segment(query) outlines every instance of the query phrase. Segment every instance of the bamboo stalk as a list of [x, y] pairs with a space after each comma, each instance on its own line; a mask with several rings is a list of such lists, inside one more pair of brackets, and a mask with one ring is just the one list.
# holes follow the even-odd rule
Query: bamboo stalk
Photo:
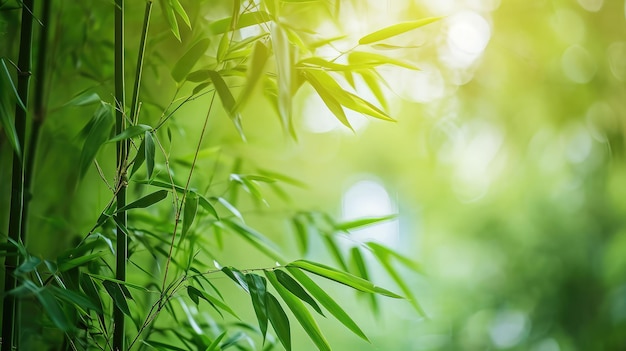
[[[115, 89], [116, 111], [116, 134], [121, 133], [125, 127], [125, 121], [124, 117], [125, 109], [124, 55], [124, 0], [115, 0]], [[120, 281], [126, 281], [126, 263], [128, 251], [127, 238], [121, 226], [126, 226], [127, 222], [127, 215], [125, 211], [120, 211], [116, 216], [118, 224], [117, 229], [116, 256], [116, 279]], [[117, 180], [118, 184], [117, 203], [117, 209], [122, 208], [126, 203], [126, 162], [128, 151], [128, 140], [117, 141]], [[114, 306], [113, 315], [113, 351], [125, 351], [125, 318], [123, 312], [116, 306]]]
[[[24, 105], [28, 107], [28, 96], [31, 72], [32, 56], [32, 25], [33, 19], [32, 15], [34, 0], [24, 0], [21, 14], [20, 43], [18, 62], [18, 81], [17, 88], [18, 94]], [[8, 234], [10, 239], [18, 243], [22, 241], [22, 220], [24, 201], [24, 158], [15, 153], [13, 157], [11, 195], [10, 213]], [[18, 349], [19, 324], [18, 313], [19, 309], [17, 299], [12, 295], [6, 295], [3, 304], [2, 351]], [[14, 289], [17, 285], [17, 281], [14, 275], [15, 268], [20, 264], [18, 255], [7, 255], [5, 261], [5, 292]], [[26, 134], [26, 111], [16, 104], [15, 124], [18, 140], [23, 151], [26, 144], [25, 138]]]

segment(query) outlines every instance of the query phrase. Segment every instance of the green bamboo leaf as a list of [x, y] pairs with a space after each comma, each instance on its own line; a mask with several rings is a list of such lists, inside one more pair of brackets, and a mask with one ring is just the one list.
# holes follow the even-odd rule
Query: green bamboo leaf
[[430, 17], [414, 21], [399, 23], [386, 27], [371, 33], [363, 37], [359, 41], [359, 45], [366, 45], [392, 37], [429, 24], [439, 20], [442, 17]]
[[219, 344], [223, 338], [224, 338], [227, 333], [227, 331], [225, 331], [219, 335], [207, 348], [205, 351], [218, 351], [223, 349], [219, 347]]
[[121, 285], [118, 283], [110, 280], [106, 280], [102, 282], [102, 284], [109, 295], [112, 299], [115, 305], [125, 314], [131, 318], [131, 314], [127, 301], [127, 296], [125, 295]]
[[199, 205], [205, 210], [211, 214], [217, 219], [219, 220], [219, 216], [215, 208], [206, 198], [202, 196], [198, 196]]
[[152, 347], [158, 350], [162, 350], [181, 351], [186, 351], [186, 350], [177, 346], [171, 345], [161, 342], [159, 342], [151, 340], [142, 340], [143, 343]]
[[384, 109], [388, 108], [386, 99], [384, 94], [380, 86], [380, 82], [385, 82], [381, 76], [377, 76], [376, 71], [364, 70], [359, 72], [359, 73], [370, 90]]
[[[263, 11], [250, 11], [252, 12], [247, 12], [240, 15], [234, 28], [235, 29], [239, 29], [254, 25], [260, 25], [271, 20], [270, 16], [267, 12]], [[224, 33], [231, 30], [232, 16], [211, 22], [208, 27], [209, 31], [213, 34], [219, 34]]]
[[246, 279], [249, 289], [254, 311], [257, 318], [260, 330], [263, 338], [264, 343], [267, 332], [268, 322], [268, 310], [266, 304], [266, 300], [267, 286], [265, 278], [255, 274], [246, 274]]
[[310, 57], [300, 60], [296, 65], [296, 67], [301, 68], [322, 68], [326, 70], [333, 71], [348, 71], [353, 70], [356, 68], [351, 66], [328, 61], [320, 57]]
[[151, 179], [154, 168], [155, 158], [155, 144], [153, 138], [152, 132], [146, 131], [144, 136], [145, 146], [145, 156], [144, 156], [146, 164], [147, 170], [147, 179]]
[[[318, 80], [315, 73], [311, 70], [306, 72], [305, 77], [306, 79], [316, 91], [322, 100], [329, 109], [342, 124], [350, 129], [354, 131], [347, 118], [344, 110], [339, 102], [336, 98], [332, 91], [328, 90], [329, 86], [326, 85]], [[339, 88], [342, 94], [344, 89]], [[338, 86], [333, 80], [334, 84]]]
[[263, 74], [266, 62], [269, 56], [269, 48], [259, 39], [254, 46], [252, 57], [248, 70], [246, 83], [238, 98], [235, 108], [235, 112], [241, 110], [241, 109], [249, 99]]
[[45, 288], [41, 289], [38, 289], [35, 293], [39, 301], [49, 317], [56, 327], [63, 331], [71, 331], [74, 327], [63, 310], [57, 299], [56, 300], [54, 296], [49, 288]]
[[39, 258], [35, 256], [31, 256], [29, 255], [15, 270], [15, 274], [19, 276], [35, 271], [36, 269], [43, 261]]
[[102, 103], [95, 112], [91, 122], [87, 137], [85, 141], [81, 152], [79, 164], [79, 174], [82, 179], [88, 170], [102, 144], [104, 144], [108, 138], [113, 124], [113, 115], [110, 107]]
[[320, 330], [316, 322], [311, 315], [302, 302], [286, 289], [278, 280], [275, 271], [265, 271], [266, 276], [290, 309], [305, 331], [316, 345], [320, 351], [331, 351], [330, 346]]
[[348, 56], [348, 60], [350, 65], [361, 66], [368, 66], [373, 67], [385, 64], [389, 64], [413, 70], [420, 70], [415, 66], [410, 64], [396, 59], [391, 58], [387, 56], [376, 53], [365, 52], [357, 51], [352, 51]]
[[222, 77], [218, 72], [214, 71], [209, 71], [210, 77], [217, 91], [219, 97], [225, 110], [226, 110], [238, 131], [242, 139], [245, 140], [241, 123], [241, 117], [239, 113], [235, 110], [236, 103], [234, 98], [230, 90], [226, 84]]
[[164, 14], [172, 32], [177, 39], [181, 41], [180, 33], [178, 24], [175, 15], [175, 11], [168, 0], [159, 0], [162, 12]]
[[195, 87], [192, 92], [192, 95], [196, 95], [200, 93], [203, 90], [211, 85], [211, 82], [203, 82]]
[[130, 126], [120, 133], [108, 140], [107, 143], [115, 142], [132, 138], [139, 135], [145, 134], [145, 132], [153, 130], [151, 126], [142, 124]]
[[243, 221], [243, 217], [239, 210], [224, 198], [222, 197], [213, 197], [210, 199], [213, 199], [220, 203], [220, 204], [236, 217], [242, 221]]
[[179, 83], [183, 81], [187, 75], [196, 63], [205, 53], [209, 47], [210, 41], [208, 38], [205, 38], [200, 40], [189, 48], [189, 49], [177, 62], [172, 70], [171, 74], [175, 81]]
[[192, 82], [203, 82], [209, 79], [210, 79], [210, 74], [209, 76], [208, 70], [204, 69], [200, 70], [198, 70], [191, 72], [186, 76], [185, 80]]
[[211, 305], [221, 314], [218, 308], [230, 314], [235, 318], [240, 319], [234, 311], [230, 307], [220, 300], [204, 291], [202, 291], [192, 286], [188, 286], [188, 292], [190, 291], [206, 301]]
[[309, 272], [345, 285], [357, 290], [370, 293], [375, 293], [394, 298], [401, 298], [403, 297], [383, 288], [379, 287], [368, 281], [348, 273], [340, 271], [328, 266], [315, 262], [304, 260], [298, 260], [288, 264], [287, 266], [296, 267], [305, 270]]
[[362, 218], [335, 224], [334, 227], [337, 230], [341, 231], [345, 231], [357, 229], [371, 225], [386, 221], [397, 218], [397, 215], [393, 214], [395, 215], [390, 215], [375, 217]]
[[266, 237], [257, 231], [245, 225], [233, 221], [226, 218], [221, 221], [233, 231], [238, 234], [257, 249], [269, 257], [278, 262], [285, 262], [284, 258], [278, 253], [278, 247]]
[[300, 253], [304, 255], [308, 250], [308, 231], [307, 224], [299, 214], [291, 218], [291, 222], [295, 232]]
[[332, 256], [339, 265], [342, 270], [348, 271], [348, 268], [344, 259], [341, 251], [333, 236], [330, 234], [323, 234], [322, 239], [328, 250]]
[[287, 266], [286, 268], [299, 283], [323, 306], [339, 321], [356, 335], [369, 342], [369, 340], [358, 326], [343, 309], [340, 305], [335, 302], [326, 292], [298, 268]]
[[103, 306], [101, 298], [96, 285], [94, 281], [86, 274], [80, 274], [79, 280], [79, 284], [85, 294], [91, 301], [96, 307], [98, 317], [105, 326], [104, 321]]
[[147, 195], [117, 210], [116, 213], [126, 211], [130, 209], [141, 208], [146, 208], [152, 205], [161, 201], [167, 197], [168, 191], [166, 190], [160, 190], [153, 193]]
[[313, 298], [304, 290], [300, 284], [290, 276], [286, 273], [280, 270], [276, 270], [275, 273], [276, 277], [280, 283], [282, 285], [294, 295], [311, 306], [317, 312], [321, 315], [324, 316], [323, 312]]
[[[358, 276], [366, 280], [370, 279], [365, 261], [363, 257], [359, 248], [355, 246], [351, 249], [350, 260], [352, 269], [357, 272]], [[369, 294], [370, 303], [375, 314], [379, 312], [377, 299], [375, 294]]]
[[97, 313], [103, 313], [101, 306], [95, 304], [86, 296], [79, 292], [57, 287], [55, 286], [51, 286], [52, 291], [56, 297], [68, 303], [80, 308], [85, 311], [93, 310]]
[[186, 12], [178, 0], [170, 0], [170, 4], [174, 10], [183, 20], [187, 26], [191, 29], [191, 25], [190, 20]]
[[61, 259], [57, 262], [58, 266], [58, 272], [65, 272], [74, 268], [78, 267], [83, 266], [88, 263], [102, 257], [106, 254], [106, 251], [100, 251], [86, 255], [82, 255], [71, 259], [64, 260], [66, 259]]
[[278, 107], [282, 125], [285, 131], [290, 133], [294, 139], [297, 139], [292, 120], [292, 82], [294, 74], [294, 51], [287, 36], [286, 31], [280, 26], [272, 22], [271, 29], [271, 36], [276, 66], [278, 89]]
[[140, 184], [144, 184], [154, 186], [159, 188], [166, 189], [169, 191], [174, 190], [178, 193], [182, 193], [186, 191], [184, 187], [182, 186], [173, 184], [166, 182], [155, 180], [136, 180], [135, 182]]
[[[13, 113], [6, 110], [9, 104], [5, 98], [7, 96], [3, 94], [0, 98], [0, 126], [3, 130], [12, 147], [14, 151], [17, 155], [20, 160], [22, 159], [22, 149], [20, 145], [20, 141], [18, 137], [14, 122]], [[0, 83], [0, 88], [2, 85]]]
[[248, 293], [250, 292], [249, 288], [245, 275], [238, 270], [232, 267], [221, 267], [220, 270], [240, 286]]
[[286, 314], [277, 299], [272, 295], [273, 294], [268, 293], [266, 295], [266, 304], [268, 312], [268, 316], [269, 320], [272, 325], [281, 344], [285, 347], [286, 351], [291, 351], [291, 340], [289, 320]]
[[62, 106], [85, 106], [97, 103], [102, 100], [98, 94], [94, 92], [85, 91], [80, 93], [71, 100]]
[[133, 162], [133, 166], [130, 173], [129, 178], [133, 176], [144, 162], [145, 160], [145, 136], [144, 138], [141, 142], [136, 154], [135, 158]]
[[180, 241], [181, 242], [183, 241], [196, 216], [198, 204], [199, 200], [197, 195], [191, 192], [186, 196], [185, 200], [183, 212], [183, 224]]
[[365, 243], [373, 252], [377, 257], [392, 257], [401, 263], [405, 266], [418, 273], [424, 274], [424, 271], [418, 263], [407, 257], [402, 255], [399, 253], [384, 246], [374, 242]]
[[2, 66], [3, 75], [9, 83], [16, 99], [17, 104], [25, 111], [27, 111], [27, 109], [25, 105], [22, 101], [17, 91], [15, 84], [14, 84], [8, 69], [5, 62], [3, 58], [0, 58], [0, 62]]

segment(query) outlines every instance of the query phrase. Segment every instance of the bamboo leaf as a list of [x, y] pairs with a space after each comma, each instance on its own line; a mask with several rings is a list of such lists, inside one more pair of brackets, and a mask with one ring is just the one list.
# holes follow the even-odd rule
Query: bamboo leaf
[[271, 36], [276, 66], [278, 89], [278, 107], [282, 125], [286, 132], [290, 132], [293, 138], [297, 140], [292, 121], [292, 86], [294, 63], [294, 52], [287, 37], [285, 30], [279, 25], [272, 23], [271, 30]]
[[279, 282], [274, 271], [265, 271], [266, 276], [290, 309], [305, 331], [316, 345], [320, 351], [329, 351], [331, 350], [330, 346], [320, 330], [316, 322], [304, 305], [300, 300], [282, 285]]
[[257, 249], [269, 257], [278, 262], [285, 262], [284, 258], [278, 253], [278, 250], [274, 243], [272, 242], [263, 235], [255, 230], [243, 224], [238, 223], [228, 219], [223, 219], [222, 222], [228, 226], [231, 230], [238, 234], [252, 245]]
[[167, 344], [162, 342], [159, 342], [151, 340], [142, 340], [143, 343], [157, 349], [157, 350], [161, 350], [182, 351], [186, 351], [185, 349], [172, 345]]
[[86, 274], [80, 274], [79, 280], [79, 284], [85, 294], [91, 301], [96, 307], [98, 317], [104, 326], [104, 321], [103, 306], [101, 298], [96, 285], [94, 281]]
[[358, 326], [343, 309], [340, 305], [335, 302], [326, 292], [298, 268], [287, 266], [286, 268], [299, 283], [323, 306], [339, 321], [356, 335], [369, 342], [369, 340]]
[[249, 99], [263, 74], [266, 62], [269, 56], [269, 49], [261, 40], [255, 41], [252, 57], [247, 74], [247, 80], [245, 85], [239, 96], [237, 103], [235, 107], [235, 112], [240, 110]]
[[181, 242], [183, 241], [196, 216], [198, 204], [199, 200], [198, 201], [198, 196], [193, 193], [189, 193], [185, 199], [184, 207], [183, 212], [183, 224], [180, 241]]
[[102, 307], [95, 304], [86, 296], [79, 292], [57, 287], [55, 286], [50, 286], [55, 296], [64, 301], [80, 308], [85, 311], [92, 310], [99, 314], [103, 312]]
[[221, 314], [218, 308], [230, 314], [236, 318], [239, 319], [236, 313], [227, 305], [225, 303], [204, 291], [202, 291], [192, 286], [188, 286], [188, 292], [190, 291], [206, 301], [210, 304]]
[[176, 19], [175, 12], [173, 8], [168, 0], [159, 0], [160, 5], [162, 11], [165, 16], [171, 30], [175, 37], [180, 41], [181, 41], [180, 33], [178, 24]]
[[[260, 25], [263, 23], [270, 21], [270, 16], [267, 12], [263, 11], [250, 11], [252, 12], [247, 12], [240, 15], [234, 29], [239, 29], [254, 25]], [[224, 33], [231, 30], [232, 16], [225, 18], [212, 22], [208, 27], [209, 31], [213, 34], [219, 34]]]
[[386, 64], [394, 65], [412, 70], [419, 70], [419, 68], [409, 63], [376, 53], [364, 52], [358, 51], [354, 51], [349, 54], [348, 59], [350, 65], [370, 67], [374, 67]]
[[44, 288], [42, 289], [38, 289], [35, 294], [49, 317], [55, 325], [58, 328], [63, 331], [68, 331], [74, 328], [66, 315], [58, 301], [57, 301], [49, 288]]
[[249, 293], [249, 288], [245, 275], [238, 270], [232, 267], [222, 267], [220, 270], [240, 286], [248, 293]]
[[125, 314], [131, 318], [131, 315], [129, 307], [127, 302], [127, 298], [124, 293], [121, 287], [123, 286], [118, 283], [114, 282], [110, 280], [106, 280], [102, 282], [102, 284], [109, 295], [112, 299], [115, 305]]
[[335, 224], [334, 227], [336, 230], [345, 231], [357, 229], [389, 220], [394, 219], [398, 216], [394, 214], [395, 215], [391, 215], [376, 217], [371, 217], [358, 219]]
[[342, 253], [333, 236], [329, 234], [323, 234], [322, 239], [328, 250], [332, 256], [339, 265], [342, 270], [348, 271], [348, 268], [343, 257]]
[[5, 76], [14, 94], [17, 103], [24, 111], [28, 111], [25, 105], [22, 101], [19, 94], [18, 93], [15, 84], [14, 84], [8, 69], [5, 62], [3, 58], [0, 58], [0, 62], [2, 66], [3, 77], [4, 76]]
[[130, 173], [129, 178], [133, 176], [144, 162], [145, 160], [145, 133], [144, 135], [144, 139], [142, 140], [140, 145], [137, 151], [135, 158], [133, 162], [133, 166]]
[[110, 107], [102, 103], [94, 114], [89, 131], [81, 152], [79, 164], [79, 173], [81, 178], [86, 174], [87, 170], [95, 158], [98, 151], [103, 143], [107, 140], [113, 124], [113, 116]]
[[236, 217], [242, 221], [243, 221], [243, 217], [239, 210], [235, 207], [223, 197], [218, 197], [216, 198], [212, 198], [219, 202], [220, 204]]
[[305, 270], [309, 272], [345, 285], [357, 290], [370, 293], [375, 293], [394, 298], [401, 298], [403, 297], [383, 288], [376, 286], [370, 282], [361, 278], [345, 272], [340, 271], [328, 266], [315, 262], [304, 260], [298, 260], [288, 264], [287, 266], [296, 267]]
[[301, 300], [307, 303], [321, 315], [324, 316], [323, 312], [313, 298], [304, 290], [300, 284], [290, 276], [286, 273], [280, 270], [276, 270], [275, 273], [276, 277], [280, 283], [282, 285], [294, 295], [298, 297]]
[[[354, 131], [347, 118], [344, 110], [334, 94], [328, 89], [329, 87], [322, 82], [318, 80], [315, 73], [311, 73], [314, 71], [307, 71], [305, 77], [307, 80], [316, 91], [324, 103], [340, 122], [345, 126]], [[333, 83], [338, 87], [339, 87], [334, 81], [333, 79]], [[343, 94], [343, 89], [339, 88], [339, 89]]]
[[289, 320], [286, 314], [277, 299], [272, 295], [272, 294], [268, 293], [266, 295], [266, 304], [268, 312], [268, 318], [273, 327], [280, 342], [285, 347], [286, 351], [291, 351], [291, 340]]
[[392, 37], [426, 25], [432, 23], [442, 18], [440, 17], [430, 17], [414, 21], [399, 23], [386, 27], [371, 33], [363, 37], [359, 41], [359, 45], [366, 45]]
[[307, 225], [300, 215], [296, 215], [291, 219], [292, 225], [296, 234], [297, 241], [301, 254], [305, 254], [308, 250], [308, 232]]
[[146, 208], [152, 205], [161, 201], [167, 197], [168, 191], [164, 190], [160, 190], [153, 193], [147, 195], [117, 210], [116, 213], [126, 211], [130, 209], [141, 208]]
[[191, 29], [191, 25], [190, 20], [186, 12], [180, 3], [179, 0], [170, 0], [170, 4], [174, 10], [183, 20], [187, 26]]
[[407, 257], [402, 255], [399, 253], [384, 246], [377, 243], [371, 242], [365, 243], [373, 252], [377, 257], [386, 257], [390, 256], [417, 273], [423, 274], [425, 272], [422, 268], [418, 263]]
[[100, 251], [86, 255], [82, 255], [68, 260], [59, 259], [58, 264], [58, 272], [65, 272], [71, 269], [82, 266], [105, 255], [107, 251]]
[[205, 210], [211, 214], [217, 219], [219, 220], [219, 216], [215, 208], [206, 198], [202, 196], [198, 196], [199, 205]]
[[209, 71], [209, 75], [217, 91], [219, 97], [225, 110], [226, 110], [238, 131], [242, 139], [245, 140], [241, 123], [241, 117], [239, 113], [235, 110], [236, 103], [234, 98], [230, 90], [226, 84], [222, 77], [218, 72], [214, 71]]
[[264, 342], [267, 333], [268, 321], [268, 311], [266, 303], [267, 284], [265, 278], [255, 274], [246, 274], [246, 280], [248, 285], [253, 307]]
[[139, 135], [145, 134], [145, 132], [153, 130], [151, 126], [142, 124], [134, 125], [127, 128], [119, 134], [108, 140], [107, 143], [115, 142], [132, 138]]
[[207, 348], [205, 351], [215, 351], [222, 350], [219, 346], [219, 344], [223, 338], [224, 338], [227, 333], [227, 331], [225, 331], [219, 335]]
[[156, 153], [152, 132], [146, 131], [144, 136], [145, 146], [145, 150], [144, 148], [145, 153], [144, 157], [145, 159], [147, 170], [147, 179], [151, 179], [154, 168], [155, 158], [155, 151]]
[[93, 92], [84, 91], [62, 106], [85, 106], [97, 103], [101, 101], [100, 97], [97, 93]]
[[208, 38], [205, 38], [200, 40], [191, 47], [177, 62], [172, 70], [171, 74], [175, 81], [179, 83], [183, 81], [187, 75], [196, 63], [205, 53], [209, 47], [210, 41]]
[[[370, 279], [365, 261], [358, 246], [356, 246], [351, 249], [350, 260], [352, 268], [357, 272], [358, 276], [366, 280]], [[378, 313], [379, 309], [378, 310], [378, 305], [376, 295], [372, 294], [369, 294], [370, 302], [374, 313]]]
[[364, 70], [359, 72], [362, 78], [383, 108], [387, 109], [388, 108], [386, 99], [382, 90], [380, 86], [380, 82], [383, 81], [384, 82], [383, 78], [379, 76], [377, 78], [376, 73], [368, 70]]

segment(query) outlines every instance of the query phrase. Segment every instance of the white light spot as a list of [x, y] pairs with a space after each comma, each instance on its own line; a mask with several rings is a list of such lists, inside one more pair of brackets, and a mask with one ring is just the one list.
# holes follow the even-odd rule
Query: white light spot
[[592, 146], [592, 139], [588, 131], [582, 126], [578, 125], [579, 126], [574, 127], [569, 138], [566, 150], [566, 156], [569, 161], [573, 163], [580, 163], [587, 159], [591, 152]]
[[492, 322], [489, 332], [490, 337], [493, 343], [499, 348], [508, 348], [516, 345], [525, 338], [528, 330], [528, 325], [529, 321], [524, 313], [513, 311], [504, 311], [497, 314]]
[[570, 9], [564, 8], [559, 8], [552, 17], [550, 22], [556, 33], [562, 41], [572, 44], [581, 43], [584, 39], [586, 35], [586, 27], [585, 23], [578, 13]]
[[576, 83], [585, 84], [589, 82], [594, 76], [596, 72], [596, 65], [590, 55], [582, 46], [575, 45], [568, 48], [564, 53], [561, 60], [563, 72], [567, 78]]
[[[395, 207], [387, 191], [379, 182], [372, 180], [360, 180], [353, 184], [345, 193], [343, 197], [342, 210], [344, 220], [352, 220], [367, 217], [378, 217], [396, 213]], [[383, 222], [379, 224], [368, 226], [361, 229], [351, 231], [351, 237], [359, 241], [369, 241], [373, 240], [391, 246], [395, 246], [399, 237], [399, 224], [397, 219]]]
[[626, 42], [613, 42], [607, 50], [607, 54], [610, 68], [612, 73], [618, 80], [622, 81], [626, 81], [626, 60], [623, 58], [626, 57]]
[[394, 79], [397, 83], [398, 93], [402, 98], [412, 101], [426, 103], [442, 98], [446, 92], [444, 79], [439, 69], [433, 65], [423, 64], [420, 71], [406, 70], [397, 70]]
[[604, 0], [577, 0], [581, 7], [582, 7], [586, 10], [592, 12], [596, 12], [598, 11], [602, 8]]
[[491, 37], [491, 29], [489, 23], [480, 15], [474, 12], [468, 11], [464, 11], [456, 14], [450, 17], [446, 41], [446, 46], [441, 54], [443, 60], [452, 67], [466, 67], [470, 65], [477, 59], [478, 59], [485, 49]]

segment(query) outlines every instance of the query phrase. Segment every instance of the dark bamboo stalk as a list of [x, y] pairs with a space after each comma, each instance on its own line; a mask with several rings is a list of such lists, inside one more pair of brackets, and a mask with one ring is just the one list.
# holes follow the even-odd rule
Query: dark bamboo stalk
[[[18, 94], [24, 105], [28, 107], [28, 96], [31, 72], [32, 54], [32, 25], [33, 19], [32, 15], [34, 0], [24, 0], [21, 14], [20, 43], [18, 62], [18, 79], [17, 88]], [[24, 158], [14, 152], [13, 159], [9, 226], [8, 230], [9, 238], [17, 242], [22, 242], [22, 222], [24, 199]], [[1, 350], [6, 351], [18, 349], [19, 326], [18, 321], [18, 302], [14, 295], [6, 295], [3, 304], [2, 346]], [[20, 264], [18, 255], [7, 255], [5, 261], [5, 292], [14, 289], [17, 285], [17, 281], [14, 275], [15, 268]], [[15, 126], [20, 147], [23, 151], [25, 144], [27, 112], [16, 103]]]
[[[116, 126], [116, 134], [121, 133], [125, 127], [125, 93], [124, 70], [124, 0], [115, 0], [115, 80]], [[126, 264], [128, 251], [127, 238], [122, 228], [127, 226], [127, 215], [125, 211], [121, 211], [115, 215], [118, 223], [117, 230], [116, 255], [116, 278], [120, 281], [125, 281], [126, 277]], [[127, 185], [126, 172], [126, 163], [128, 151], [128, 140], [117, 141], [117, 208], [122, 208], [126, 203], [126, 189]], [[125, 320], [123, 312], [116, 306], [114, 306], [113, 315], [114, 330], [113, 331], [113, 351], [125, 351]]]

